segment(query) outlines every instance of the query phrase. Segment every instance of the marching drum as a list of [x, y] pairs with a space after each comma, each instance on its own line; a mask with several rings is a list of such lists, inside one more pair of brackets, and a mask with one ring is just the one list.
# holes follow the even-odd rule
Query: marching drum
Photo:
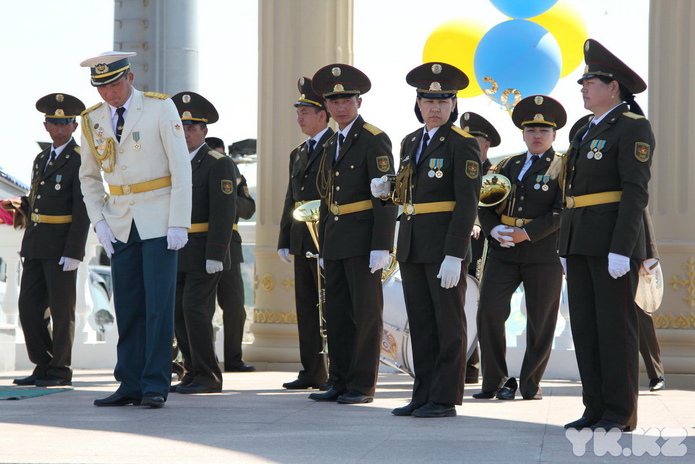
[[[413, 357], [408, 318], [405, 305], [400, 270], [396, 269], [383, 283], [384, 308], [383, 313], [383, 328], [380, 361], [414, 377]], [[479, 293], [479, 284], [477, 280], [466, 273], [467, 285], [465, 297], [465, 312], [467, 323], [467, 356], [470, 356], [477, 343], [477, 330], [476, 317], [478, 309]]]

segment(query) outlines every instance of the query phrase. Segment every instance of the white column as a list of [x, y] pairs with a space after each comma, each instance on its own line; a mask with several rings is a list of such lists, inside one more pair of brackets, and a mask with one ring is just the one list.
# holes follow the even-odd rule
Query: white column
[[656, 146], [652, 168], [652, 181], [650, 185], [650, 209], [654, 222], [665, 280], [664, 300], [655, 317], [663, 360], [667, 374], [695, 374], [695, 271], [695, 195], [691, 187], [695, 178], [695, 161], [693, 154], [695, 143], [694, 119], [695, 97], [692, 86], [695, 81], [695, 59], [692, 45], [695, 41], [695, 3], [690, 0], [651, 1], [650, 9], [649, 90], [649, 118], [656, 136]]
[[276, 253], [280, 219], [288, 178], [289, 152], [304, 139], [296, 123], [294, 105], [298, 97], [297, 80], [303, 76], [310, 77], [322, 66], [335, 62], [352, 63], [352, 36], [353, 0], [299, 0], [287, 1], [259, 0], [259, 68], [258, 173], [256, 248], [256, 275], [254, 321], [251, 327], [255, 342], [244, 352], [245, 361], [276, 363], [299, 363], [299, 358], [294, 300], [294, 279], [292, 266], [281, 263]]

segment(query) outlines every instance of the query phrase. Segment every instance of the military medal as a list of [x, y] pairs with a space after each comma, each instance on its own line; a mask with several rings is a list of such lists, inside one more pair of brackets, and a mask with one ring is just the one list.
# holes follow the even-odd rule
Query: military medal
[[135, 143], [133, 147], [136, 150], [140, 150], [141, 146], [138, 142], [139, 142], [140, 137], [140, 133], [138, 132], [133, 132], [132, 137], [135, 142]]
[[55, 190], [57, 190], [57, 191], [61, 189], [61, 185], [60, 183], [62, 180], [62, 175], [56, 175], [55, 181], [56, 180]]
[[534, 184], [534, 188], [535, 190], [539, 190], [541, 187], [540, 183], [543, 176], [541, 175], [537, 175], [536, 178], [536, 183]]
[[603, 155], [601, 149], [605, 146], [606, 142], [605, 140], [592, 140], [590, 147], [591, 147], [591, 151], [587, 155], [588, 159], [592, 159], [600, 160]]
[[429, 160], [430, 172], [429, 170], [428, 175], [430, 178], [435, 177], [439, 179], [443, 177], [443, 173], [441, 170], [443, 163], [444, 159], [433, 158]]

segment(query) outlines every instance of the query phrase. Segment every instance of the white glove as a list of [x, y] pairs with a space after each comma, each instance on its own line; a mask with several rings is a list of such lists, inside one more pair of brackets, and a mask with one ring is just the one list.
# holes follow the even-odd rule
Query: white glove
[[389, 262], [389, 250], [372, 250], [370, 253], [370, 258], [369, 262], [370, 270], [372, 274], [378, 270], [384, 268]]
[[290, 250], [286, 248], [282, 248], [277, 250], [278, 255], [281, 261], [290, 265], [291, 261], [288, 257], [290, 253], [289, 252]]
[[471, 232], [471, 236], [475, 239], [479, 239], [481, 231], [481, 227], [477, 225], [474, 225]]
[[459, 283], [462, 265], [462, 260], [463, 259], [447, 255], [442, 262], [437, 278], [441, 278], [441, 287], [447, 289], [454, 287]]
[[103, 247], [106, 253], [109, 258], [113, 255], [114, 251], [113, 243], [115, 243], [116, 239], [113, 233], [108, 224], [105, 220], [100, 220], [95, 226], [95, 230], [99, 241]]
[[324, 259], [322, 258], [318, 258], [319, 260], [319, 265], [321, 269], [325, 269], [324, 264]]
[[208, 274], [212, 274], [223, 271], [223, 262], [215, 260], [211, 260], [210, 259], [206, 260], [206, 271]]
[[647, 275], [653, 275], [656, 273], [658, 262], [659, 264], [659, 259], [655, 258], [650, 258], [642, 261], [642, 272], [646, 274]]
[[629, 257], [613, 253], [609, 253], [608, 258], [608, 272], [615, 280], [623, 276], [630, 271], [630, 261]]
[[185, 246], [188, 240], [188, 233], [186, 229], [182, 227], [169, 227], [167, 233], [167, 248], [170, 250], [179, 250]]
[[562, 266], [564, 275], [567, 276], [567, 262], [565, 257], [560, 257], [560, 261]]
[[512, 235], [505, 235], [513, 233], [513, 229], [506, 226], [501, 223], [493, 228], [491, 232], [491, 236], [499, 242], [502, 247], [512, 247], [515, 245], [511, 236]]
[[390, 184], [388, 180], [383, 178], [373, 178], [371, 181], [370, 187], [372, 195], [377, 198], [384, 198], [388, 196], [390, 192]]
[[58, 264], [63, 266], [63, 271], [72, 271], [77, 269], [78, 268], [81, 261], [79, 260], [67, 257], [61, 257]]

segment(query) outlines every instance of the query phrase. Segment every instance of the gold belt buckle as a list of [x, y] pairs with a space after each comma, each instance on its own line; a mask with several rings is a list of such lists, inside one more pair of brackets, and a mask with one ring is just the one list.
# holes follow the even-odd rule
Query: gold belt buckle
[[340, 213], [340, 209], [338, 204], [336, 203], [332, 205], [331, 206], [331, 211], [334, 215], [338, 216]]
[[573, 196], [569, 196], [567, 197], [566, 198], [566, 206], [569, 208], [574, 208], [574, 198]]
[[124, 195], [132, 194], [131, 193], [131, 186], [130, 184], [126, 184], [121, 186], [122, 191]]
[[39, 221], [39, 214], [35, 213], [31, 213], [31, 220], [38, 223]]
[[415, 211], [415, 208], [413, 204], [411, 203], [409, 203], [405, 205], [405, 211], [406, 215], [414, 215]]
[[524, 219], [520, 218], [516, 218], [515, 221], [516, 227], [522, 228], [524, 225]]

